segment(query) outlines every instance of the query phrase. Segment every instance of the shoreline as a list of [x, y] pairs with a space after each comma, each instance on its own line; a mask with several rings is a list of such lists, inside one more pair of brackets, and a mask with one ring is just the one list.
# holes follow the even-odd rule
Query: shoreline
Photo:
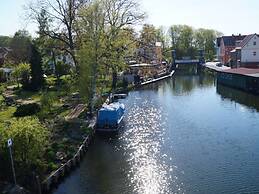
[[[71, 159], [70, 159], [63, 165], [49, 175], [38, 185], [39, 191], [40, 189], [39, 193], [46, 193], [46, 194], [52, 191], [54, 186], [58, 186], [62, 181], [62, 179], [66, 178], [74, 169], [80, 165], [80, 163], [88, 149], [88, 148], [92, 141], [95, 135], [95, 128], [94, 130], [95, 122], [96, 118], [94, 117], [91, 121], [88, 127], [89, 128], [91, 129], [91, 133], [87, 135], [83, 142], [80, 145], [77, 151]], [[173, 76], [176, 70], [172, 70], [171, 73], [152, 80], [144, 82], [135, 86], [131, 88], [127, 88], [127, 92], [134, 90], [136, 88], [143, 86], [163, 80], [169, 78]]]

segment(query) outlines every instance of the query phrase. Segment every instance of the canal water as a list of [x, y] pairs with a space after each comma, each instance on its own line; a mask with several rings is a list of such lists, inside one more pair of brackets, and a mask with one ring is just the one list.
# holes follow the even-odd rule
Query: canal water
[[115, 136], [97, 136], [94, 141], [81, 164], [53, 193], [58, 194], [149, 194], [186, 193], [213, 194], [226, 193], [230, 194], [247, 193], [259, 193], [259, 98], [241, 91], [218, 85], [212, 75], [187, 75], [181, 74], [139, 90], [130, 92], [128, 98], [124, 100], [127, 111], [121, 132]]

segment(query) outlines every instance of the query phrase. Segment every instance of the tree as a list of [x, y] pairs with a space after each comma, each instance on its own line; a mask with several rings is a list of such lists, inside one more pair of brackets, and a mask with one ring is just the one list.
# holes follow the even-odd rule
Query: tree
[[28, 32], [24, 30], [18, 30], [20, 31], [16, 32], [10, 43], [10, 46], [12, 50], [12, 52], [10, 53], [13, 63], [16, 64], [29, 62], [31, 55], [31, 38]]
[[10, 45], [10, 41], [11, 43], [12, 38], [8, 36], [0, 36], [0, 47], [9, 47]]
[[196, 30], [189, 26], [185, 25], [175, 25], [170, 27], [169, 32], [169, 36], [171, 40], [171, 43], [172, 49], [176, 50], [176, 52], [178, 57], [189, 56], [193, 58], [197, 56], [198, 52], [197, 51], [202, 48], [205, 52], [205, 58], [211, 60], [213, 59], [216, 51], [215, 48], [215, 43], [216, 37], [218, 37], [221, 33], [218, 32], [214, 30], [208, 29], [200, 29]]
[[79, 58], [80, 66], [80, 85], [83, 86], [81, 90], [84, 95], [89, 101], [91, 109], [93, 106], [93, 100], [96, 94], [97, 86], [97, 79], [102, 73], [108, 75], [111, 70], [112, 73], [112, 84], [113, 90], [116, 86], [117, 78], [117, 71], [122, 70], [125, 66], [125, 58], [128, 53], [127, 48], [131, 47], [133, 36], [131, 27], [138, 22], [142, 20], [144, 15], [140, 12], [138, 12], [138, 4], [131, 0], [108, 0], [102, 1], [96, 0], [90, 2], [88, 6], [81, 9], [77, 25], [79, 30], [80, 44]]
[[124, 29], [132, 27], [137, 24], [143, 21], [145, 14], [139, 10], [139, 4], [134, 0], [105, 0], [104, 3], [105, 15], [106, 35], [106, 42], [105, 40], [106, 46], [107, 55], [108, 57], [106, 63], [112, 71], [112, 86], [115, 90], [117, 79], [117, 71], [125, 65], [125, 61], [123, 55], [125, 54], [126, 46], [121, 40], [121, 33]]
[[16, 81], [18, 85], [18, 87], [20, 87], [19, 84], [21, 79], [21, 82], [24, 88], [28, 88], [29, 86], [30, 73], [31, 71], [30, 64], [26, 63], [21, 63], [17, 66], [16, 66], [12, 74]]
[[31, 56], [30, 60], [31, 68], [31, 89], [33, 90], [37, 90], [43, 86], [43, 81], [44, 83], [43, 76], [42, 63], [42, 59], [41, 55], [38, 50], [37, 46], [34, 42], [31, 46]]
[[195, 40], [196, 48], [203, 49], [204, 49], [205, 53], [205, 58], [209, 60], [213, 60], [215, 57], [216, 53], [215, 46], [216, 48], [215, 42], [216, 38], [222, 34], [214, 30], [208, 29], [202, 29], [202, 28], [195, 31]]
[[81, 46], [79, 53], [80, 69], [80, 90], [82, 95], [87, 102], [89, 102], [90, 111], [92, 114], [94, 103], [94, 97], [96, 93], [96, 88], [97, 70], [100, 65], [102, 58], [104, 55], [104, 16], [105, 18], [104, 11], [102, 5], [100, 1], [93, 1], [88, 7], [81, 10], [80, 15], [80, 19], [77, 24], [82, 27], [81, 36], [82, 41]]
[[41, 125], [38, 119], [33, 117], [22, 117], [24, 118], [14, 119], [10, 120], [10, 122], [6, 124], [4, 129], [0, 129], [1, 134], [0, 145], [0, 153], [5, 153], [5, 150], [7, 150], [7, 143], [6, 143], [9, 138], [12, 138], [13, 142], [13, 152], [15, 161], [23, 167], [28, 169], [32, 169], [30, 167], [38, 162], [42, 158], [45, 149], [48, 142], [49, 132], [45, 127]]
[[155, 44], [157, 41], [157, 32], [156, 28], [152, 25], [146, 24], [144, 24], [142, 29], [140, 33], [139, 44], [138, 46], [140, 51], [140, 54], [144, 59], [143, 63], [144, 62], [150, 63], [153, 59], [154, 61], [154, 55], [153, 57], [154, 52]]
[[[73, 60], [76, 67], [78, 65], [75, 52], [77, 48], [76, 43], [77, 35], [77, 31], [75, 23], [79, 9], [87, 4], [88, 0], [39, 0], [36, 2], [31, 2], [27, 5], [30, 12], [29, 18], [37, 22], [41, 25], [40, 33], [58, 41], [62, 42], [63, 47], [59, 47], [60, 50], [65, 51], [70, 54]], [[48, 28], [42, 24], [46, 23], [45, 24], [49, 23]]]

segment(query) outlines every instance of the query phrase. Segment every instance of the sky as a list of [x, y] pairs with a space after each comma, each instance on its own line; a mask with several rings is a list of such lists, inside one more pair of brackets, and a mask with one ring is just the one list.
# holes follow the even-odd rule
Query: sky
[[[194, 27], [195, 28], [207, 28], [214, 29], [223, 33], [226, 35], [237, 34], [244, 34], [259, 33], [259, 25], [258, 21], [259, 17], [259, 0], [140, 0], [141, 9], [146, 12], [147, 16], [145, 23], [153, 24], [158, 27], [163, 26], [168, 27], [175, 24], [186, 24]], [[0, 35], [8, 35], [12, 36], [17, 30], [26, 28], [30, 33], [35, 34], [36, 26], [27, 21], [24, 16], [26, 13], [24, 6], [30, 0], [0, 0]]]

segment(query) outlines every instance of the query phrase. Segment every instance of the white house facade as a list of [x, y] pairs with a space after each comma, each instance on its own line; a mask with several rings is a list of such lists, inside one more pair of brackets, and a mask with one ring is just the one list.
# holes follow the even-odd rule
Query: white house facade
[[259, 63], [259, 36], [256, 34], [255, 34], [247, 36], [240, 44], [241, 48], [241, 63]]

